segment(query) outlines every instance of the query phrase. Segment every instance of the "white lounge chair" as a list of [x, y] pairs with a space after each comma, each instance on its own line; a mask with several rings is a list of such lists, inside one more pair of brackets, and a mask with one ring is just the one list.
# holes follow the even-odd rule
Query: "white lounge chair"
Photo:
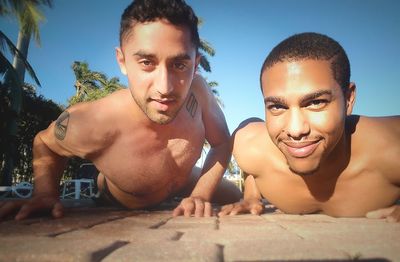
[[27, 182], [21, 182], [14, 186], [0, 186], [0, 198], [4, 198], [9, 196], [10, 195], [13, 197], [26, 198], [30, 198], [32, 195], [33, 191], [33, 187], [31, 183]]

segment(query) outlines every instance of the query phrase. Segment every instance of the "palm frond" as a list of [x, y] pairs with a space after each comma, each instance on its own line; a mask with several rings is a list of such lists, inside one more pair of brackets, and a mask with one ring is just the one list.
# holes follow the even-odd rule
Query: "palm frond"
[[8, 47], [10, 52], [13, 56], [17, 56], [23, 63], [25, 67], [29, 74], [38, 86], [41, 86], [40, 82], [37, 77], [33, 69], [29, 63], [26, 59], [24, 55], [19, 52], [19, 51], [9, 38], [0, 30], [0, 38], [1, 46], [4, 47], [5, 43]]
[[202, 69], [203, 67], [203, 70], [207, 72], [211, 72], [211, 67], [209, 62], [206, 56], [204, 55], [200, 52], [201, 57], [200, 58], [200, 65]]
[[210, 43], [203, 39], [200, 39], [200, 44], [199, 48], [208, 54], [208, 55], [213, 56], [215, 55], [215, 50], [211, 45]]
[[0, 52], [0, 75], [5, 75], [8, 73], [10, 76], [11, 77], [15, 79], [19, 79], [18, 78], [17, 74], [13, 66], [3, 54], [4, 53]]

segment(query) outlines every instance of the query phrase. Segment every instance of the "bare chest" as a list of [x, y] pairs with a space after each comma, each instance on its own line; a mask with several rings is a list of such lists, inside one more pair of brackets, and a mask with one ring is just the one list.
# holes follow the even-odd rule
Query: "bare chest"
[[101, 172], [119, 188], [123, 191], [129, 193], [136, 195], [144, 195], [163, 190], [172, 192], [177, 190], [185, 184], [190, 174], [193, 167], [200, 156], [204, 141], [204, 128], [202, 123], [191, 123], [183, 127], [172, 135], [166, 135], [137, 129], [136, 132], [121, 134], [110, 147], [97, 158], [95, 162]]
[[276, 174], [263, 178], [259, 178], [257, 182], [260, 186], [262, 195], [284, 212], [297, 214], [318, 213], [324, 213], [328, 215], [344, 217], [363, 216], [368, 212], [374, 210], [392, 205], [400, 196], [400, 189], [384, 179], [382, 175], [376, 172], [369, 172], [365, 171], [360, 173], [328, 181], [309, 180], [305, 180], [295, 175], [289, 174], [294, 177], [283, 174]]

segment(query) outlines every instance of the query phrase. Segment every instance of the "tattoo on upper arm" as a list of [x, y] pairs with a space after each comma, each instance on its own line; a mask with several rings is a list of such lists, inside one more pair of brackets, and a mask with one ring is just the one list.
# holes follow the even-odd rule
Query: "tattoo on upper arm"
[[64, 111], [59, 117], [56, 121], [55, 125], [54, 134], [57, 139], [62, 140], [65, 138], [69, 121], [69, 119], [70, 115], [68, 111]]
[[198, 103], [193, 93], [191, 93], [186, 105], [186, 108], [192, 117], [194, 118], [198, 105]]

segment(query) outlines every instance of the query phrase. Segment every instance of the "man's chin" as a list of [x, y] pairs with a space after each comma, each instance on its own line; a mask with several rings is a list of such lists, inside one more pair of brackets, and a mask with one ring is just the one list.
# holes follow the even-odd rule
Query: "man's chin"
[[164, 114], [156, 113], [158, 114], [148, 115], [148, 116], [151, 121], [158, 124], [163, 125], [169, 124], [171, 122], [175, 119], [176, 115], [174, 116], [172, 116]]
[[302, 176], [307, 176], [314, 175], [319, 169], [319, 165], [310, 167], [303, 167], [305, 166], [299, 167], [294, 165], [288, 164], [290, 171], [297, 175]]
[[298, 170], [294, 169], [289, 166], [289, 168], [291, 171], [293, 173], [300, 176], [310, 176], [315, 174], [318, 170], [319, 169], [312, 170], [310, 171], [306, 170], [308, 171]]

